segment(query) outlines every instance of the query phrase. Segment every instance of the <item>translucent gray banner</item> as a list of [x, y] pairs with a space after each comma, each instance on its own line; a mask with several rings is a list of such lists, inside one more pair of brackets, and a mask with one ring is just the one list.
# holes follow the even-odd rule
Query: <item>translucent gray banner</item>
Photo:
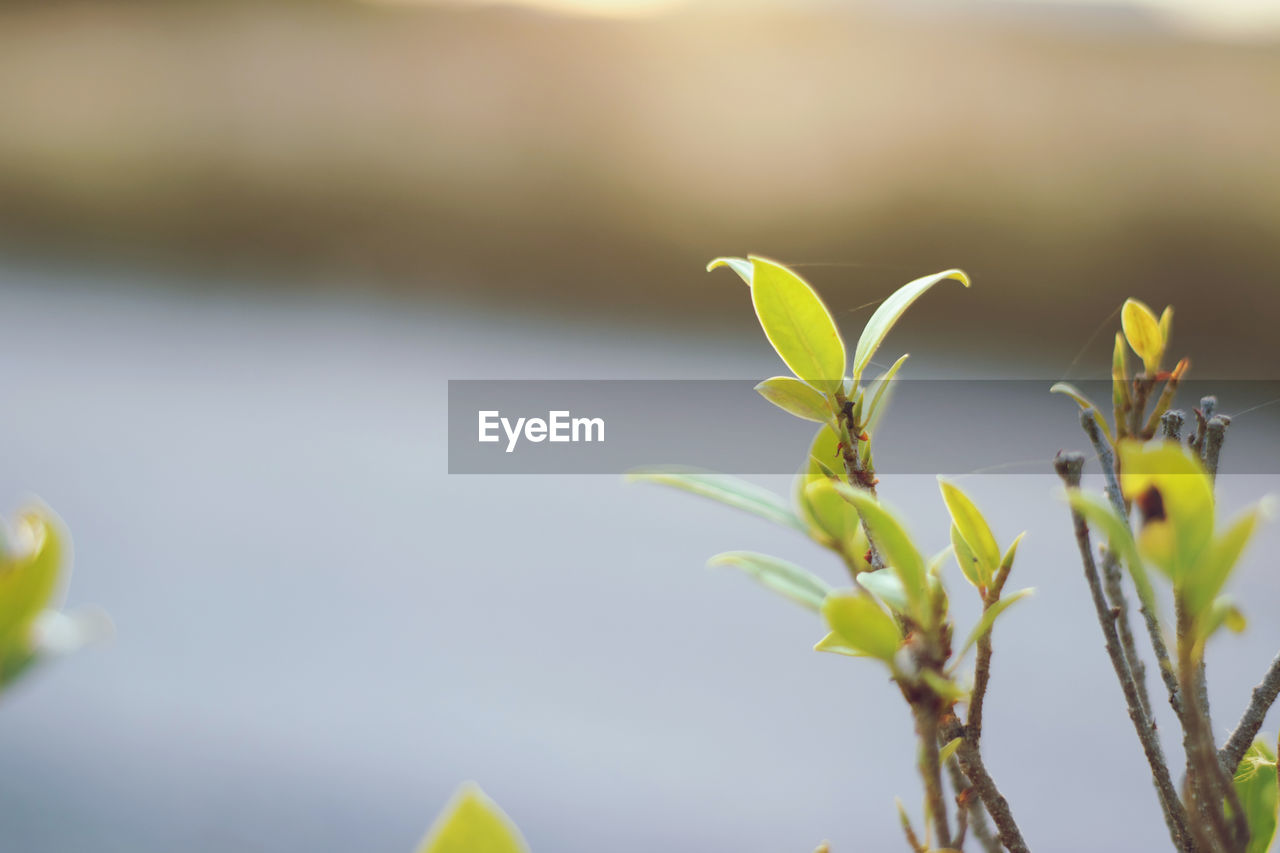
[[[754, 392], [755, 380], [451, 380], [448, 384], [448, 460], [450, 474], [619, 474], [638, 467], [676, 465], [740, 474], [790, 474], [799, 469], [819, 425], [799, 419], [774, 407]], [[1049, 392], [1053, 380], [901, 380], [895, 383], [892, 397], [872, 440], [877, 474], [1051, 474], [1051, 459], [1059, 449], [1091, 450], [1079, 424], [1079, 407], [1069, 397]], [[1217, 395], [1216, 413], [1232, 417], [1219, 465], [1221, 474], [1280, 474], [1280, 380], [1199, 380], [1183, 382], [1174, 405], [1185, 412], [1184, 436], [1196, 428], [1195, 409], [1204, 395]], [[1073, 382], [1112, 421], [1112, 394], [1110, 380]]]

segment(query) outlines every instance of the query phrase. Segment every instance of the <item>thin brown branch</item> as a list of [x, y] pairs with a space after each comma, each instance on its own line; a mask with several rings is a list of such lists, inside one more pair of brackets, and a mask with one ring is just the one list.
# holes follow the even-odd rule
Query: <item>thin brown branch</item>
[[1254, 740], [1265, 719], [1267, 712], [1280, 694], [1280, 653], [1273, 660], [1262, 680], [1252, 691], [1251, 700], [1241, 717], [1236, 727], [1224, 745], [1218, 752], [1219, 763], [1225, 772], [1234, 773], [1237, 767]]
[[[1081, 412], [1081, 424], [1096, 452], [1103, 471], [1108, 496], [1117, 512], [1122, 518], [1128, 518], [1128, 508], [1124, 501], [1116, 473], [1116, 463], [1114, 453], [1097, 425], [1093, 408]], [[1170, 704], [1181, 721], [1182, 711], [1178, 680], [1155, 613], [1140, 602], [1139, 610], [1142, 615], [1162, 679], [1165, 685]], [[1145, 681], [1145, 668], [1132, 645], [1126, 646], [1122, 644], [1121, 648], [1136, 679], [1141, 676]], [[1145, 706], [1150, 707], [1149, 695], [1144, 682], [1139, 689], [1139, 696], [1147, 696]], [[1127, 603], [1123, 611], [1127, 622]], [[1119, 606], [1113, 600], [1112, 607]], [[1127, 625], [1125, 630], [1132, 634]]]
[[925, 785], [926, 800], [938, 847], [947, 848], [952, 846], [948, 814], [942, 784], [939, 748], [939, 722], [936, 704], [931, 701], [915, 701], [912, 706], [916, 721], [920, 750], [919, 769]]
[[[1129, 714], [1151, 770], [1153, 780], [1172, 840], [1180, 851], [1192, 850], [1188, 835], [1186, 813], [1174, 787], [1167, 762], [1153, 724], [1143, 709], [1137, 688], [1125, 657], [1113, 616], [1105, 596], [1093, 554], [1088, 526], [1082, 515], [1072, 509], [1071, 515], [1085, 576], [1104, 637], [1106, 650], [1122, 690]], [[1081, 454], [1062, 452], [1055, 459], [1055, 469], [1069, 489], [1079, 489], [1084, 458]]]
[[947, 761], [947, 768], [952, 786], [955, 791], [958, 805], [968, 812], [968, 823], [974, 837], [987, 853], [1000, 853], [1003, 849], [987, 821], [987, 814], [981, 798], [973, 787], [971, 782], [964, 774], [957, 759], [954, 755]]
[[999, 840], [1010, 853], [1030, 853], [1006, 799], [999, 790], [984, 765], [979, 748], [965, 737], [964, 727], [954, 715], [947, 718], [942, 727], [943, 736], [948, 742], [957, 737], [963, 738], [956, 752], [956, 757], [963, 773], [969, 780], [995, 824]]

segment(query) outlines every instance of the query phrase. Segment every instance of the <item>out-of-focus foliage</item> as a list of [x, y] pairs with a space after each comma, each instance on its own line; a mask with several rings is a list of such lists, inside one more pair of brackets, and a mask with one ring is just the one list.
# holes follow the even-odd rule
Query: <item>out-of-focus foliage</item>
[[18, 514], [10, 526], [0, 522], [0, 687], [7, 686], [41, 659], [71, 652], [110, 630], [110, 625], [103, 613], [92, 609], [69, 614], [56, 609], [57, 600], [69, 574], [71, 559], [70, 539], [58, 518], [46, 508], [34, 507]]
[[443, 810], [419, 847], [417, 853], [528, 853], [528, 847], [518, 830], [505, 813], [473, 782], [462, 786]]
[[1267, 853], [1275, 836], [1277, 824], [1277, 813], [1280, 808], [1280, 793], [1278, 789], [1276, 752], [1264, 737], [1258, 737], [1238, 765], [1234, 777], [1234, 786], [1249, 828], [1250, 838], [1246, 853]]

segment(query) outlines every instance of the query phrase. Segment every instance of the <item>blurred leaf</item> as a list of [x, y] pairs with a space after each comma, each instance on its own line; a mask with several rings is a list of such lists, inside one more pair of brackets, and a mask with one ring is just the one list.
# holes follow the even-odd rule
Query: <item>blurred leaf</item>
[[[1114, 343], [1112, 373], [1113, 414], [1117, 428], [1114, 437], [1107, 433], [1114, 443], [1115, 438], [1124, 438], [1127, 434], [1125, 415], [1130, 406], [1128, 370], [1124, 337], [1122, 333], [1116, 332]], [[1105, 421], [1100, 421], [1105, 429]]]
[[1150, 308], [1140, 301], [1130, 298], [1124, 303], [1121, 314], [1122, 328], [1129, 345], [1142, 360], [1147, 373], [1153, 375], [1158, 372], [1165, 345], [1159, 322]]
[[1117, 514], [1109, 499], [1099, 494], [1074, 489], [1068, 491], [1067, 495], [1070, 506], [1090, 524], [1100, 529], [1107, 538], [1109, 546], [1129, 569], [1140, 602], [1155, 619], [1159, 620], [1159, 607], [1143, 561], [1139, 553], [1127, 522]]
[[1012, 542], [1002, 557], [997, 574], [996, 592], [998, 593], [1003, 586], [1011, 570], [1015, 560], [1019, 544], [1027, 533], [1023, 530]]
[[462, 786], [442, 812], [418, 849], [418, 853], [528, 853], [528, 847], [518, 831], [505, 813], [472, 782]]
[[753, 267], [751, 294], [757, 315], [767, 337], [779, 355], [796, 376], [823, 392], [833, 394], [841, 389], [845, 368], [845, 349], [834, 320], [826, 306], [808, 283], [786, 267], [763, 258], [752, 256]]
[[1278, 810], [1280, 806], [1280, 787], [1277, 782], [1277, 769], [1276, 756], [1264, 739], [1258, 738], [1246, 753], [1238, 766], [1234, 775], [1233, 783], [1250, 832], [1250, 839], [1245, 853], [1265, 853], [1270, 847], [1276, 832]]
[[706, 497], [788, 527], [807, 533], [807, 526], [789, 508], [783, 498], [764, 488], [732, 476], [689, 469], [664, 468], [660, 469], [641, 469], [630, 472], [626, 475], [627, 482], [651, 482], [669, 486]]
[[854, 648], [846, 643], [838, 634], [833, 631], [825, 635], [814, 647], [815, 651], [832, 653], [861, 658], [871, 657], [866, 653]]
[[982, 580], [980, 587], [988, 587], [1000, 564], [1001, 556], [999, 547], [985, 518], [967, 494], [953, 483], [939, 478], [940, 491], [953, 520], [953, 525], [976, 558], [979, 575]]
[[1030, 595], [1035, 591], [1031, 588], [1026, 588], [1003, 598], [985, 609], [981, 617], [956, 655], [957, 661], [963, 658], [969, 649], [973, 647], [983, 635], [991, 631], [996, 619], [1006, 610], [1015, 603]]
[[892, 610], [901, 614], [909, 613], [909, 603], [906, 592], [898, 575], [888, 568], [879, 570], [864, 572], [858, 575], [857, 583], [870, 592]]
[[65, 550], [60, 523], [52, 512], [41, 507], [21, 513], [15, 522], [10, 550], [0, 564], [0, 643], [7, 647], [21, 644], [26, 652], [30, 650], [30, 630], [37, 616], [49, 605], [57, 588]]
[[949, 702], [965, 701], [969, 695], [968, 691], [953, 681], [931, 670], [922, 670], [920, 676], [937, 696]]
[[854, 505], [870, 532], [871, 538], [888, 566], [895, 570], [902, 582], [908, 598], [911, 614], [915, 621], [926, 627], [932, 624], [932, 613], [927, 601], [927, 581], [925, 564], [921, 555], [903, 526], [896, 517], [884, 508], [869, 492], [851, 487], [844, 483], [835, 483], [835, 487], [844, 498]]
[[910, 354], [904, 354], [886, 371], [876, 378], [873, 382], [875, 390], [867, 407], [864, 427], [867, 432], [873, 431], [887, 406], [892, 395], [891, 392], [893, 381], [897, 373], [908, 358]]
[[1213, 634], [1221, 627], [1225, 627], [1234, 633], [1243, 633], [1247, 627], [1247, 620], [1243, 613], [1229, 596], [1221, 596], [1213, 601], [1208, 610], [1208, 617], [1202, 620], [1204, 624], [1201, 630], [1199, 640], [1203, 641]]
[[742, 570], [756, 579], [759, 583], [815, 612], [821, 609], [823, 601], [831, 590], [827, 583], [806, 570], [792, 563], [767, 555], [745, 551], [731, 551], [712, 556], [707, 564], [712, 567], [731, 566]]
[[755, 387], [758, 393], [779, 408], [802, 419], [824, 423], [832, 419], [833, 415], [826, 396], [807, 384], [795, 378], [780, 376], [764, 380]]
[[1092, 409], [1094, 418], [1101, 428], [1103, 435], [1107, 436], [1108, 440], [1113, 440], [1111, 429], [1097, 406], [1072, 384], [1064, 382], [1058, 382], [1050, 387], [1050, 393], [1064, 394], [1074, 399], [1083, 411]]
[[855, 593], [835, 592], [828, 596], [822, 607], [822, 612], [832, 630], [848, 647], [891, 664], [903, 638], [892, 617], [886, 613], [874, 599], [868, 596]]
[[817, 534], [813, 537], [822, 542], [824, 538], [834, 545], [842, 548], [861, 532], [856, 509], [836, 493], [831, 482], [839, 476], [821, 460], [830, 460], [831, 464], [842, 467], [838, 452], [839, 439], [831, 427], [823, 425], [817, 432], [810, 446], [810, 453], [802, 473], [796, 480], [795, 498], [801, 514]]
[[944, 280], [955, 279], [968, 288], [971, 281], [962, 270], [952, 269], [912, 281], [900, 288], [883, 302], [873, 314], [864, 328], [856, 347], [853, 366], [853, 374], [855, 381], [860, 378], [886, 336], [910, 305], [934, 285]]
[[715, 259], [708, 264], [707, 271], [709, 272], [723, 266], [728, 267], [738, 274], [743, 281], [749, 286], [752, 284], [752, 266], [751, 262], [743, 258], [731, 257], [723, 257]]
[[978, 559], [953, 523], [950, 528], [950, 532], [953, 549], [957, 563], [967, 581], [977, 589], [981, 590], [986, 588], [990, 583], [990, 577], [984, 577], [978, 564]]
[[1185, 605], [1190, 613], [1200, 613], [1207, 607], [1223, 588], [1263, 515], [1262, 506], [1255, 506], [1246, 510], [1233, 521], [1220, 536], [1216, 536], [1194, 572], [1190, 573], [1183, 585]]
[[1126, 440], [1119, 444], [1121, 487], [1125, 497], [1136, 504], [1142, 516], [1142, 524], [1137, 536], [1138, 548], [1144, 558], [1164, 570], [1179, 588], [1189, 578], [1212, 539], [1214, 524], [1214, 501], [1212, 484], [1199, 459], [1177, 443], [1160, 441], [1148, 443]]
[[945, 764], [955, 754], [963, 740], [960, 736], [951, 740], [940, 749], [939, 757], [941, 763]]
[[1171, 336], [1173, 316], [1173, 306], [1166, 306], [1159, 319], [1158, 326], [1163, 346], [1166, 350]]

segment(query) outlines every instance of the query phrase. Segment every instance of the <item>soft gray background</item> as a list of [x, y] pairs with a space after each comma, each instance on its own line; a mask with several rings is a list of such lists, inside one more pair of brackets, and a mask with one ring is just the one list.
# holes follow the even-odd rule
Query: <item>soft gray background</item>
[[[767, 346], [666, 330], [565, 323], [437, 303], [414, 305], [344, 296], [264, 296], [206, 281], [179, 289], [12, 266], [0, 271], [0, 363], [6, 368], [0, 435], [0, 503], [9, 511], [34, 494], [56, 508], [74, 532], [77, 564], [69, 602], [103, 604], [117, 621], [117, 638], [36, 673], [0, 703], [0, 817], [5, 849], [28, 851], [409, 851], [458, 782], [475, 778], [514, 816], [537, 851], [807, 851], [827, 837], [839, 853], [900, 848], [893, 796], [919, 812], [908, 715], [876, 666], [809, 651], [822, 630], [815, 619], [735, 575], [701, 568], [709, 554], [744, 547], [795, 558], [838, 582], [841, 570], [795, 535], [683, 494], [622, 484], [618, 477], [447, 476], [444, 437], [447, 378], [758, 377], [778, 372]], [[1052, 478], [1025, 475], [964, 478], [1004, 541], [1028, 528], [1014, 582], [1040, 591], [1001, 621], [984, 743], [989, 763], [1037, 851], [1165, 849], [1159, 809], [1098, 636]], [[1253, 620], [1247, 636], [1217, 639], [1210, 653], [1216, 728], [1226, 731], [1280, 642], [1272, 527], [1248, 555], [1233, 586]], [[930, 476], [885, 481], [883, 497], [905, 508], [929, 548], [945, 546], [945, 512]], [[1234, 477], [1221, 484], [1228, 508], [1280, 487], [1276, 477]], [[913, 369], [990, 376], [992, 365], [948, 363], [916, 345]], [[1057, 376], [1072, 355], [1051, 353], [1020, 371]], [[967, 626], [974, 610], [952, 572], [954, 608]], [[1269, 422], [1246, 415], [1232, 429], [1241, 441]], [[895, 423], [893, 428], [936, 441], [925, 423]], [[889, 342], [895, 352], [921, 343], [906, 329]]]

